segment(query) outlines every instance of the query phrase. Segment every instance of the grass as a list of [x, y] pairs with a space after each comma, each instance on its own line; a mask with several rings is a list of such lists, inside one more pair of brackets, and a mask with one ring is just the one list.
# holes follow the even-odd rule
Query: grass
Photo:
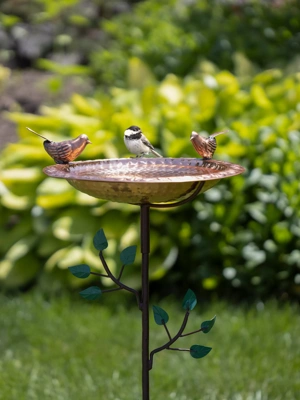
[[[140, 377], [140, 313], [137, 309], [124, 306], [110, 307], [105, 303], [93, 303], [82, 300], [75, 301], [66, 296], [46, 300], [36, 292], [14, 298], [0, 297], [1, 333], [0, 340], [0, 400], [85, 400], [90, 399], [113, 400], [141, 400]], [[217, 313], [216, 325], [208, 335], [201, 333], [183, 338], [176, 345], [183, 347], [199, 344], [213, 347], [212, 353], [198, 361], [185, 352], [164, 351], [155, 355], [154, 368], [151, 372], [151, 399], [156, 400], [291, 400], [300, 399], [300, 320], [299, 311], [296, 307], [286, 306], [281, 308], [272, 302], [259, 309], [234, 308], [221, 303], [216, 303], [202, 311], [199, 303], [192, 313], [186, 332], [198, 329], [203, 320], [210, 319]], [[174, 335], [181, 324], [184, 313], [177, 303], [169, 301], [158, 304], [169, 312], [170, 320], [167, 326]], [[151, 327], [151, 349], [165, 343], [166, 334], [163, 328], [152, 322]]]

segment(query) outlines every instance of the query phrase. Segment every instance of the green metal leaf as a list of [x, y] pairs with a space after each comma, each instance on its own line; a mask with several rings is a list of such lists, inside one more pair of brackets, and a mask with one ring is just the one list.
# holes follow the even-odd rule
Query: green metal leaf
[[105, 235], [103, 229], [100, 229], [96, 234], [94, 237], [93, 242], [94, 246], [97, 250], [101, 251], [107, 248], [108, 247], [108, 243]]
[[211, 330], [215, 323], [216, 317], [215, 315], [211, 320], [206, 321], [202, 322], [201, 326], [202, 332], [206, 334], [207, 333]]
[[120, 258], [123, 264], [126, 265], [133, 263], [135, 259], [136, 254], [137, 246], [129, 246], [122, 251], [120, 255]]
[[68, 268], [71, 273], [78, 278], [79, 278], [83, 279], [88, 277], [90, 274], [90, 268], [89, 266], [85, 264], [80, 264], [82, 265], [78, 265], [71, 267]]
[[102, 293], [101, 289], [96, 286], [92, 286], [84, 290], [79, 293], [82, 298], [89, 300], [96, 300], [100, 297]]
[[202, 358], [206, 356], [212, 349], [212, 348], [204, 346], [198, 345], [192, 345], [190, 349], [190, 353], [193, 358]]
[[163, 325], [167, 323], [169, 319], [169, 317], [166, 311], [161, 308], [157, 306], [153, 306], [154, 319], [155, 319], [156, 324], [161, 325]]
[[185, 310], [189, 310], [189, 311], [193, 310], [197, 303], [197, 299], [194, 292], [190, 289], [188, 289], [188, 290], [184, 297], [182, 305]]

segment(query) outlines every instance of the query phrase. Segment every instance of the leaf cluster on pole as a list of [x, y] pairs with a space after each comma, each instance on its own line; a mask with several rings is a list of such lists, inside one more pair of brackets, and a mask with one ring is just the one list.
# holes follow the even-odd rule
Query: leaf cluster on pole
[[130, 246], [126, 248], [121, 252], [120, 257], [122, 264], [121, 270], [117, 278], [113, 275], [105, 261], [104, 257], [102, 253], [108, 246], [108, 242], [102, 228], [94, 235], [93, 242], [95, 248], [99, 251], [99, 256], [103, 266], [106, 272], [106, 275], [101, 273], [91, 271], [90, 267], [85, 264], [81, 264], [69, 267], [69, 271], [76, 277], [82, 279], [88, 278], [91, 275], [95, 275], [100, 277], [109, 278], [118, 286], [117, 288], [102, 290], [96, 286], [91, 286], [85, 289], [79, 293], [81, 297], [87, 300], [95, 300], [99, 299], [102, 293], [106, 292], [110, 292], [123, 289], [131, 292], [135, 294], [139, 305], [140, 302], [138, 292], [134, 289], [130, 288], [126, 285], [122, 284], [121, 279], [124, 268], [126, 265], [131, 264], [135, 261], [137, 246]]
[[213, 348], [195, 344], [188, 349], [184, 348], [175, 348], [170, 346], [173, 344], [180, 338], [200, 332], [207, 333], [211, 330], [216, 320], [216, 316], [210, 320], [202, 322], [201, 327], [195, 331], [185, 334], [183, 333], [186, 327], [187, 323], [190, 313], [195, 307], [197, 303], [197, 299], [195, 293], [190, 289], [188, 289], [184, 297], [182, 304], [184, 310], [186, 310], [185, 316], [181, 326], [178, 331], [177, 334], [172, 337], [166, 325], [169, 320], [169, 317], [166, 311], [160, 307], [156, 306], [153, 306], [154, 319], [157, 325], [163, 325], [165, 329], [169, 339], [169, 341], [163, 345], [153, 350], [150, 354], [150, 370], [152, 367], [154, 354], [155, 354], [163, 350], [188, 351], [193, 358], [202, 358], [206, 356]]

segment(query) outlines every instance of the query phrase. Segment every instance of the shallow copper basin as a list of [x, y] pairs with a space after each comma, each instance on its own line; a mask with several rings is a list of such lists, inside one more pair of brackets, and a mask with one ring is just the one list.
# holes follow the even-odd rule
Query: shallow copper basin
[[132, 159], [109, 159], [78, 162], [74, 162], [64, 165], [56, 165], [45, 167], [43, 171], [49, 176], [66, 179], [71, 185], [80, 191], [97, 198], [118, 202], [135, 204], [162, 203], [183, 200], [192, 194], [196, 189], [201, 181], [206, 181], [200, 192], [201, 194], [216, 184], [220, 179], [244, 173], [244, 168], [239, 165], [222, 161], [210, 160], [204, 160], [196, 158], [134, 158]]

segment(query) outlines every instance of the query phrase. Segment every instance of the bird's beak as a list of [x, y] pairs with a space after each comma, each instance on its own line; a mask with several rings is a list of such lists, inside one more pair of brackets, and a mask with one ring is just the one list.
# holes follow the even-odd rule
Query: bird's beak
[[92, 144], [92, 143], [88, 138], [87, 143], [88, 144]]
[[198, 135], [197, 133], [193, 131], [190, 137], [190, 140], [194, 140]]

